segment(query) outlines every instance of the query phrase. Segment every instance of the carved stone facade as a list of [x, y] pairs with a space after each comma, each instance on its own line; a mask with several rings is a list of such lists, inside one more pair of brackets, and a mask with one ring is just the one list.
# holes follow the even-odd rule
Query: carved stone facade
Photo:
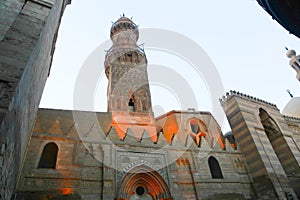
[[138, 27], [128, 18], [122, 17], [112, 26], [111, 33], [113, 47], [107, 52], [105, 64], [106, 74], [109, 80], [108, 91], [108, 112], [102, 113], [66, 110], [39, 109], [31, 139], [29, 143], [16, 191], [15, 199], [114, 199], [118, 200], [149, 199], [171, 200], [182, 199], [299, 199], [300, 184], [300, 137], [299, 133], [300, 119], [282, 116], [275, 105], [237, 92], [228, 93], [221, 101], [233, 132], [223, 136], [220, 126], [210, 112], [189, 111], [171, 111], [154, 119], [151, 107], [151, 99], [147, 74], [147, 62], [145, 54], [136, 44], [138, 37]]
[[[111, 113], [76, 112], [77, 116], [82, 116], [82, 121], [74, 120], [74, 111], [39, 109], [38, 115], [32, 137], [28, 147], [26, 158], [17, 189], [17, 199], [52, 199], [59, 198], [88, 199], [129, 199], [136, 194], [137, 187], [141, 186], [153, 199], [214, 199], [220, 197], [229, 199], [233, 198], [250, 199], [252, 195], [251, 180], [247, 171], [243, 154], [237, 149], [233, 148], [230, 142], [222, 136], [219, 126], [209, 112], [173, 111], [162, 116], [156, 120], [157, 127], [157, 140], [153, 142], [148, 133], [144, 131], [141, 138], [137, 138], [133, 133], [131, 128], [127, 129], [125, 139], [120, 139], [116, 130], [112, 123], [112, 117]], [[58, 146], [57, 160], [55, 168], [40, 168], [39, 163], [46, 145], [53, 142]], [[190, 122], [197, 119], [205, 125], [205, 135], [201, 136], [199, 142], [192, 134]], [[209, 162], [210, 157], [216, 158], [224, 178], [212, 178]], [[177, 131], [170, 133], [170, 129], [174, 126], [178, 127]]]

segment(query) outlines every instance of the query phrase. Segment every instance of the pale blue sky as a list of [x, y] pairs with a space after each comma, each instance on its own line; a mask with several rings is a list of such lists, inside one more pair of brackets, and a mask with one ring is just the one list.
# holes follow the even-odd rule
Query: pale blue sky
[[[128, 17], [133, 17], [133, 21], [141, 28], [152, 28], [167, 29], [184, 35], [202, 47], [214, 63], [221, 77], [225, 91], [236, 90], [275, 103], [281, 111], [290, 98], [285, 89], [290, 89], [294, 96], [299, 96], [299, 82], [295, 79], [296, 73], [288, 65], [289, 60], [285, 55], [285, 46], [300, 51], [299, 39], [290, 34], [275, 21], [259, 6], [255, 0], [229, 0], [225, 1], [217, 0], [206, 1], [202, 0], [175, 1], [167, 0], [160, 1], [156, 0], [150, 1], [130, 0], [126, 1], [73, 0], [72, 4], [68, 6], [64, 14], [59, 32], [52, 68], [45, 88], [40, 107], [66, 109], [73, 109], [73, 93], [74, 83], [80, 68], [91, 52], [109, 38], [109, 33], [112, 22], [117, 20], [123, 12]], [[157, 51], [146, 50], [149, 64], [160, 64], [172, 67], [179, 73], [183, 74], [188, 72], [186, 64], [176, 56]], [[180, 109], [171, 93], [156, 85], [151, 85], [151, 89], [153, 106], [161, 112], [167, 112], [173, 109]], [[207, 87], [203, 81], [191, 78], [190, 84], [194, 86], [198, 102], [198, 110], [211, 111], [212, 107]], [[98, 87], [99, 93], [95, 94], [96, 101], [95, 110], [100, 111], [106, 111], [106, 78], [104, 77]], [[229, 128], [226, 124], [223, 129], [225, 133]], [[103, 63], [99, 63], [99, 68], [104, 68]], [[104, 57], [104, 53], [98, 56]]]

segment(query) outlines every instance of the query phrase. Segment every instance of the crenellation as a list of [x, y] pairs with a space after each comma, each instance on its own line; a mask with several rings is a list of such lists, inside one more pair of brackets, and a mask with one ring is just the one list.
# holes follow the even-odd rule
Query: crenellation
[[219, 99], [221, 104], [225, 103], [224, 102], [229, 100], [232, 96], [236, 96], [241, 97], [244, 99], [250, 100], [255, 102], [259, 102], [272, 107], [278, 110], [277, 106], [274, 104], [258, 98], [242, 93], [238, 91], [232, 90], [230, 90], [230, 93], [228, 92], [227, 91], [226, 96], [224, 96], [220, 99]]

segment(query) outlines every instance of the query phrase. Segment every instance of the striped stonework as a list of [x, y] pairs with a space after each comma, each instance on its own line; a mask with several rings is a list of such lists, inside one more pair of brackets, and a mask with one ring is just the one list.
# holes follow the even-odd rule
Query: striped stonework
[[299, 166], [298, 158], [299, 150], [295, 150], [296, 145], [294, 141], [283, 117], [275, 105], [267, 102], [235, 91], [232, 91], [220, 100], [229, 122], [238, 147], [244, 155], [248, 170], [253, 181], [254, 190], [259, 199], [286, 199], [288, 195], [292, 195], [296, 198], [295, 192], [300, 189], [290, 183], [289, 177], [291, 173], [298, 174]]

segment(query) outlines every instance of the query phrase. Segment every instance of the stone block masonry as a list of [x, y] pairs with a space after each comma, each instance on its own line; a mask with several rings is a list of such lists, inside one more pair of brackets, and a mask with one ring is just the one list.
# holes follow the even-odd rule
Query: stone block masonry
[[71, 1], [67, 0], [27, 0], [7, 0], [0, 2], [0, 124], [0, 199], [11, 199], [17, 182], [18, 175], [24, 155], [31, 133], [35, 117], [41, 97], [45, 83], [49, 73], [58, 29], [65, 6]]

